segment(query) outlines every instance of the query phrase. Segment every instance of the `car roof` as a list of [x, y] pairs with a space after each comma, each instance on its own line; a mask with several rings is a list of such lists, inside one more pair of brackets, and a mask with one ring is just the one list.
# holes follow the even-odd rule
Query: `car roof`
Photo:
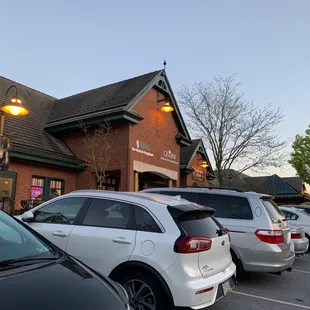
[[241, 196], [246, 197], [251, 195], [255, 196], [272, 198], [272, 196], [271, 195], [254, 192], [251, 191], [245, 192], [241, 190], [235, 189], [218, 188], [206, 187], [205, 188], [201, 187], [176, 187], [172, 188], [155, 188], [143, 190], [138, 193], [149, 193], [161, 191], [165, 191], [174, 192], [172, 191], [181, 192], [198, 192], [205, 193], [207, 192], [211, 194], [213, 193], [220, 194], [228, 195]]
[[111, 198], [115, 198], [115, 199], [119, 198], [124, 199], [131, 202], [144, 202], [149, 201], [165, 205], [173, 206], [183, 204], [192, 204], [189, 201], [184, 199], [179, 196], [170, 196], [159, 194], [152, 193], [132, 192], [120, 192], [101, 190], [77, 190], [63, 196], [61, 197], [68, 196], [78, 196], [82, 195], [94, 197]]

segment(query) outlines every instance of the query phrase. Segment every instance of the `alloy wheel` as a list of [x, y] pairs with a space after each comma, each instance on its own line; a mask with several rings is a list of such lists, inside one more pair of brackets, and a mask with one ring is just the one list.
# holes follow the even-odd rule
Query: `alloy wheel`
[[129, 298], [129, 302], [131, 307], [136, 310], [156, 310], [156, 301], [155, 296], [152, 290], [146, 283], [142, 281], [137, 279], [132, 279], [134, 280], [127, 281], [124, 286], [128, 294]]

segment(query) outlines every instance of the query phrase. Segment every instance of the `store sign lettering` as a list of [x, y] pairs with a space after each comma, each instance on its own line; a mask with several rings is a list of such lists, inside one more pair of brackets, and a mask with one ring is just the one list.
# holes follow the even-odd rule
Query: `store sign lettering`
[[177, 158], [176, 154], [172, 153], [171, 150], [165, 150], [163, 153], [163, 157], [162, 155], [161, 159], [175, 164], [180, 164], [177, 162]]
[[151, 149], [150, 146], [143, 142], [144, 141], [137, 140], [136, 143], [136, 147], [132, 147], [132, 151], [137, 152], [143, 154], [147, 156], [153, 157], [153, 155], [155, 154], [151, 153]]

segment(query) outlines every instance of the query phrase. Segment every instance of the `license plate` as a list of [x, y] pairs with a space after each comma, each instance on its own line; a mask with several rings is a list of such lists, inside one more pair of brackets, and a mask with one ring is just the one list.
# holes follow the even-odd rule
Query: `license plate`
[[227, 295], [232, 289], [230, 283], [230, 281], [228, 280], [222, 283], [222, 287], [223, 289], [224, 295]]

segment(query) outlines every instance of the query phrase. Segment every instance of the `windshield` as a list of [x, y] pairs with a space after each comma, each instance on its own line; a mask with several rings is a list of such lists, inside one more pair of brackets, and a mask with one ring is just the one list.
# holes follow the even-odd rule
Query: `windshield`
[[29, 257], [51, 257], [55, 256], [55, 252], [49, 245], [45, 243], [34, 235], [17, 221], [4, 212], [0, 211], [0, 263], [4, 261], [10, 260], [14, 260], [23, 259]]

